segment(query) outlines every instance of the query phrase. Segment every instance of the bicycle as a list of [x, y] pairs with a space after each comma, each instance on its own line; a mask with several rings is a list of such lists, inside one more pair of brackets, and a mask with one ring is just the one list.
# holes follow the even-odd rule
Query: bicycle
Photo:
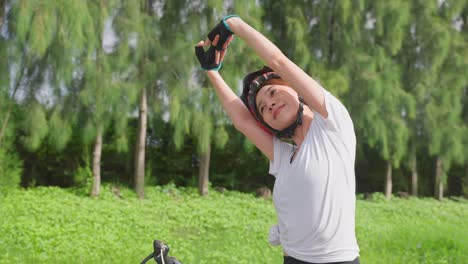
[[150, 260], [153, 259], [159, 264], [182, 264], [181, 262], [174, 257], [172, 257], [168, 256], [168, 255], [170, 248], [160, 240], [154, 240], [153, 243], [154, 252], [153, 252], [144, 259], [140, 264], [144, 264]]

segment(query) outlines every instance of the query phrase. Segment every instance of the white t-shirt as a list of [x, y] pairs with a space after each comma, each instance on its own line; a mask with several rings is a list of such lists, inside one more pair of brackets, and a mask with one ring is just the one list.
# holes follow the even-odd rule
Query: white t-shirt
[[348, 112], [341, 102], [327, 91], [323, 89], [328, 116], [326, 119], [316, 112], [306, 136], [292, 163], [290, 163], [293, 150], [293, 145], [274, 138], [274, 157], [270, 164], [270, 174], [276, 177], [273, 192], [273, 199], [278, 219], [278, 225], [273, 227], [270, 231], [270, 243], [281, 245], [285, 253], [297, 259], [308, 262], [328, 262], [351, 261], [360, 255], [355, 235], [355, 176], [354, 169], [356, 142], [353, 124]]

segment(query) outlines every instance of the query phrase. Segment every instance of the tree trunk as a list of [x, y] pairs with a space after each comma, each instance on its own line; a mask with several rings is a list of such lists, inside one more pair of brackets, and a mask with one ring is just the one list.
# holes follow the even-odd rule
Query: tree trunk
[[468, 199], [468, 164], [466, 164], [465, 167], [465, 173], [464, 178], [462, 182], [462, 189], [463, 197], [465, 197], [465, 199]]
[[418, 178], [417, 163], [417, 159], [416, 152], [417, 151], [413, 150], [411, 156], [412, 154], [411, 161], [411, 194], [414, 196], [418, 196]]
[[103, 128], [99, 127], [97, 132], [96, 139], [94, 147], [93, 156], [93, 169], [92, 167], [93, 173], [93, 180], [92, 187], [91, 196], [94, 197], [98, 196], [100, 194], [101, 180], [100, 170], [100, 166], [102, 151], [102, 129]]
[[134, 174], [135, 186], [135, 190], [139, 198], [142, 199], [144, 198], [144, 189], [145, 167], [145, 151], [146, 141], [147, 119], [147, 99], [146, 90], [147, 89], [143, 88], [140, 100], [139, 122], [138, 125], [138, 135], [136, 144], [135, 155], [135, 169]]
[[442, 162], [440, 156], [437, 156], [436, 161], [435, 182], [434, 180], [435, 187], [434, 185], [435, 189], [434, 194], [435, 194], [435, 198], [439, 200], [442, 200], [443, 196], [443, 190], [442, 171]]
[[210, 158], [211, 146], [209, 145], [206, 152], [200, 154], [200, 158], [199, 177], [199, 194], [203, 196], [208, 194], [209, 174], [210, 162]]
[[12, 108], [11, 106], [9, 107], [4, 120], [3, 121], [2, 126], [0, 132], [0, 146], [2, 145], [2, 141], [5, 134], [6, 130], [9, 120], [10, 115], [12, 110]]
[[388, 161], [387, 162], [386, 178], [385, 187], [385, 196], [387, 199], [391, 198], [392, 192], [392, 164], [390, 160]]

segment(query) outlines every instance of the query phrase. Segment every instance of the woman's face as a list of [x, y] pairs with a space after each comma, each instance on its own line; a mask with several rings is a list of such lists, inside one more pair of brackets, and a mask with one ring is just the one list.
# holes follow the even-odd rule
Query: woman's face
[[291, 125], [296, 119], [299, 106], [298, 93], [288, 86], [277, 84], [270, 84], [262, 87], [257, 94], [256, 99], [256, 105], [259, 112], [263, 119], [268, 125], [277, 130], [281, 130]]

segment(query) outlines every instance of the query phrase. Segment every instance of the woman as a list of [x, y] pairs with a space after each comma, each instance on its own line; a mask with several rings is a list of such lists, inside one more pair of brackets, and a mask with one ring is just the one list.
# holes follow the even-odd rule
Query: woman
[[[207, 41], [200, 41], [195, 48], [197, 57], [215, 89], [220, 101], [236, 128], [255, 144], [270, 161], [269, 173], [276, 177], [273, 192], [273, 199], [279, 223], [270, 229], [270, 244], [281, 245], [284, 253], [284, 263], [359, 263], [359, 249], [355, 235], [355, 183], [354, 166], [356, 141], [352, 121], [345, 107], [318, 83], [291, 61], [269, 40], [238, 17], [234, 16], [227, 16], [209, 33]], [[242, 39], [269, 66], [247, 75], [244, 79], [244, 89], [241, 98], [235, 95], [218, 72], [227, 48], [233, 37], [233, 33]], [[287, 143], [282, 139], [289, 139], [293, 144]], [[207, 51], [203, 47], [210, 47]]]

